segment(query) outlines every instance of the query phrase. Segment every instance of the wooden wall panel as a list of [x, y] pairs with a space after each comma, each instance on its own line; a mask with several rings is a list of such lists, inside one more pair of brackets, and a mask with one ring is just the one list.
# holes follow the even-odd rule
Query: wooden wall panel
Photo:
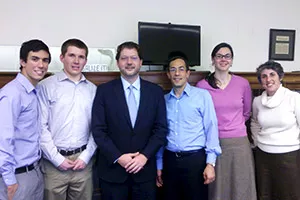
[[[144, 79], [158, 84], [167, 91], [172, 88], [170, 81], [167, 77], [166, 72], [161, 71], [159, 72], [140, 72], [140, 76]], [[86, 77], [91, 81], [97, 85], [104, 83], [119, 77], [121, 73], [117, 72], [85, 72]], [[300, 72], [296, 73], [285, 73], [283, 80], [283, 85], [291, 89], [296, 90], [300, 90]], [[251, 72], [236, 72], [233, 74], [239, 75], [247, 79], [250, 84], [252, 89], [260, 91], [261, 87], [257, 80], [256, 74]], [[17, 72], [0, 72], [0, 88], [2, 87], [16, 76]], [[195, 85], [198, 81], [204, 78], [209, 72], [198, 72], [192, 71], [190, 76], [189, 81], [191, 85]], [[50, 72], [47, 76], [51, 75]]]

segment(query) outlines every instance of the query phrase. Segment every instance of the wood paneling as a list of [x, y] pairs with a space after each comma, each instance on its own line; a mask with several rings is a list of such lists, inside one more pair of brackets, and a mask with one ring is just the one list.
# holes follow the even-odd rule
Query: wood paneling
[[[172, 86], [165, 72], [164, 72], [158, 71], [160, 72], [140, 72], [140, 76], [145, 80], [156, 83], [166, 90], [171, 90]], [[87, 79], [88, 79], [97, 85], [104, 83], [117, 78], [120, 76], [120, 72], [86, 72], [84, 73]], [[4, 86], [7, 82], [11, 81], [16, 76], [17, 72], [0, 72], [0, 88]], [[205, 77], [205, 75], [209, 72], [192, 72], [189, 81], [192, 85], [194, 85], [200, 80]], [[47, 76], [51, 75], [51, 73], [48, 73]]]
[[[157, 72], [140, 72], [140, 76], [144, 79], [158, 84], [167, 91], [172, 88], [170, 81], [167, 77], [166, 72], [161, 71]], [[121, 73], [117, 72], [85, 72], [85, 77], [97, 85], [104, 83], [119, 77]], [[285, 73], [283, 80], [283, 85], [291, 89], [296, 90], [300, 90], [300, 73], [299, 72], [295, 73]], [[239, 75], [247, 79], [250, 84], [252, 89], [256, 90], [260, 90], [261, 88], [260, 84], [259, 84], [255, 73], [249, 72], [234, 72], [234, 74]], [[16, 76], [17, 72], [0, 72], [0, 88], [4, 86], [8, 82], [10, 81]], [[192, 71], [190, 76], [189, 81], [191, 85], [195, 85], [198, 81], [204, 78], [209, 72], [198, 72]], [[47, 76], [51, 75], [49, 72]]]

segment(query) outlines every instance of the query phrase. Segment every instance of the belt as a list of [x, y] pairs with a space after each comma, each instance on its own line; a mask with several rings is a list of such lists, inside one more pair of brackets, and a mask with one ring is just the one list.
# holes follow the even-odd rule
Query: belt
[[28, 172], [34, 169], [35, 167], [39, 162], [38, 160], [37, 162], [33, 163], [33, 164], [21, 167], [15, 169], [15, 174], [18, 174]]
[[58, 150], [59, 153], [64, 156], [68, 156], [73, 155], [77, 153], [81, 152], [86, 149], [87, 145], [85, 145], [81, 146], [81, 147], [70, 151], [62, 150]]
[[187, 156], [197, 153], [201, 151], [204, 151], [204, 149], [196, 149], [198, 150], [183, 151], [174, 152], [167, 150], [166, 151], [166, 152], [174, 155], [178, 158]]

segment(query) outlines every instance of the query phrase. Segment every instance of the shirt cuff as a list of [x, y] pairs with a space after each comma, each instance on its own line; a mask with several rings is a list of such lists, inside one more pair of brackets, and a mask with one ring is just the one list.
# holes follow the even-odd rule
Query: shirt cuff
[[85, 162], [86, 166], [88, 164], [92, 156], [93, 155], [89, 155], [89, 152], [85, 150], [79, 155], [79, 157], [78, 158]]
[[63, 157], [59, 152], [55, 157], [55, 159], [51, 162], [57, 167], [58, 167], [62, 164], [65, 159], [64, 155]]
[[215, 153], [208, 153], [207, 156], [206, 163], [211, 163], [212, 164], [216, 163], [216, 159], [217, 155], [216, 157]]
[[2, 177], [4, 181], [7, 186], [12, 185], [17, 183], [16, 177], [14, 173], [10, 173], [5, 175], [2, 174]]
[[163, 168], [162, 160], [157, 160], [156, 162], [157, 166], [157, 170], [162, 170]]
[[117, 163], [119, 158], [117, 158], [113, 163], [115, 163], [113, 164]]

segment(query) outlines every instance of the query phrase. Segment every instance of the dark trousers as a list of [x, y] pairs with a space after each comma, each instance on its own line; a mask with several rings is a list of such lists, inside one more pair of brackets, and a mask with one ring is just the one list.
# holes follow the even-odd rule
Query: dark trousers
[[257, 148], [255, 151], [255, 159], [257, 183], [258, 200], [300, 200], [300, 150], [286, 153], [281, 153], [277, 154], [267, 153]]
[[201, 150], [195, 153], [192, 153], [187, 155], [183, 155], [179, 157], [175, 153], [165, 150], [163, 160], [163, 174], [164, 200], [208, 200], [208, 187], [204, 183], [203, 173], [206, 166], [206, 155], [204, 150]]
[[155, 200], [156, 198], [156, 184], [155, 180], [156, 179], [145, 182], [141, 182], [137, 183], [135, 182], [130, 178], [124, 183], [113, 183], [102, 180], [100, 180], [101, 194], [101, 200], [151, 200]]

